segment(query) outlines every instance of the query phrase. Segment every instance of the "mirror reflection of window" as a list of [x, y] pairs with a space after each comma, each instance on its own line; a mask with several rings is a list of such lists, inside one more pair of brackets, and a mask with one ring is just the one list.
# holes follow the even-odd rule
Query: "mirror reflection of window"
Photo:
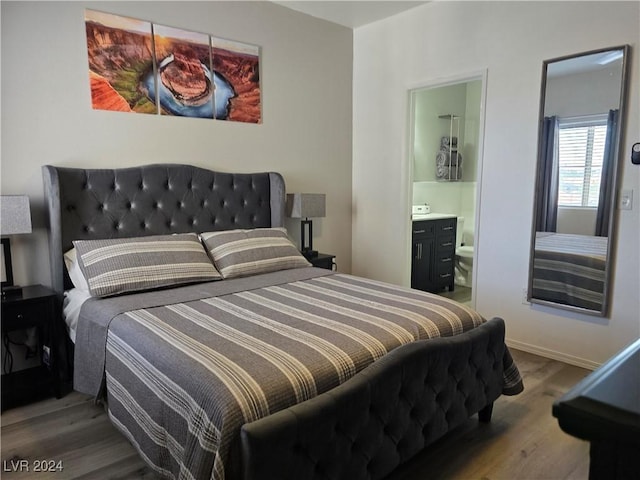
[[599, 200], [603, 162], [607, 129], [607, 114], [594, 116], [590, 119], [559, 119], [559, 141], [558, 148], [559, 184], [558, 207], [574, 207], [597, 208]]

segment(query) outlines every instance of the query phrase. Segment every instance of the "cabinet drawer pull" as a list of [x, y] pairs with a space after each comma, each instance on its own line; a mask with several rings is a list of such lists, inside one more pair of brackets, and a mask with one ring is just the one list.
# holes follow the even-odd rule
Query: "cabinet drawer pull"
[[413, 234], [421, 234], [426, 232], [426, 230], [422, 229], [424, 230], [415, 230], [414, 229]]
[[448, 227], [443, 227], [442, 230], [444, 231], [448, 231], [453, 229], [453, 226], [446, 226]]
[[446, 247], [452, 246], [454, 244], [451, 242], [445, 242], [447, 243], [442, 243], [441, 246]]
[[22, 313], [18, 313], [20, 314], [17, 314], [16, 318], [19, 320], [22, 320], [24, 318]]
[[443, 258], [442, 257], [441, 262], [445, 263], [446, 262], [451, 262], [452, 260], [452, 258], [450, 257], [446, 257], [448, 258]]
[[445, 274], [441, 274], [440, 277], [441, 278], [447, 278], [453, 276], [449, 273]]

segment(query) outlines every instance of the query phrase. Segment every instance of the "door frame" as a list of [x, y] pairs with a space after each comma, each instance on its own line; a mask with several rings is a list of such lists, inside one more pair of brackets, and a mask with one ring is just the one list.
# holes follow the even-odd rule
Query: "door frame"
[[[407, 194], [408, 209], [410, 213], [413, 202], [414, 160], [415, 120], [415, 108], [416, 94], [421, 91], [467, 83], [473, 81], [481, 81], [481, 89], [480, 110], [478, 130], [478, 154], [476, 170], [476, 190], [474, 223], [475, 227], [474, 238], [474, 245], [471, 306], [475, 308], [476, 302], [478, 270], [478, 262], [481, 228], [481, 199], [484, 150], [484, 141], [486, 113], [487, 79], [488, 75], [487, 68], [455, 76], [432, 79], [407, 87], [406, 97], [408, 102], [407, 154], [405, 158], [405, 171], [408, 179]], [[405, 281], [407, 285], [411, 285], [411, 255], [412, 249], [408, 247], [408, 253], [405, 263], [409, 267]], [[411, 246], [411, 240], [412, 224], [410, 214], [406, 227], [407, 237]]]

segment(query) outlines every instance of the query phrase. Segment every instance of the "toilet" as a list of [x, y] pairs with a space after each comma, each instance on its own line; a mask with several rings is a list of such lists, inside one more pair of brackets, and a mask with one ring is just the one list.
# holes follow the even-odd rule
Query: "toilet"
[[472, 275], [474, 248], [473, 245], [464, 245], [464, 217], [457, 217], [456, 245], [455, 256], [455, 284], [461, 286], [468, 287], [472, 287]]

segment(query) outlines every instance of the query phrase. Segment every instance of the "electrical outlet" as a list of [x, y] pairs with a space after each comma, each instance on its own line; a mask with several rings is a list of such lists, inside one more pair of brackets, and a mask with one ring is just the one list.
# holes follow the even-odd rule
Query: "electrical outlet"
[[621, 191], [619, 202], [619, 208], [622, 210], [632, 210], [633, 206], [633, 190], [629, 189], [625, 189]]
[[525, 305], [530, 305], [530, 303], [528, 299], [528, 288], [523, 288], [522, 293], [522, 304]]

